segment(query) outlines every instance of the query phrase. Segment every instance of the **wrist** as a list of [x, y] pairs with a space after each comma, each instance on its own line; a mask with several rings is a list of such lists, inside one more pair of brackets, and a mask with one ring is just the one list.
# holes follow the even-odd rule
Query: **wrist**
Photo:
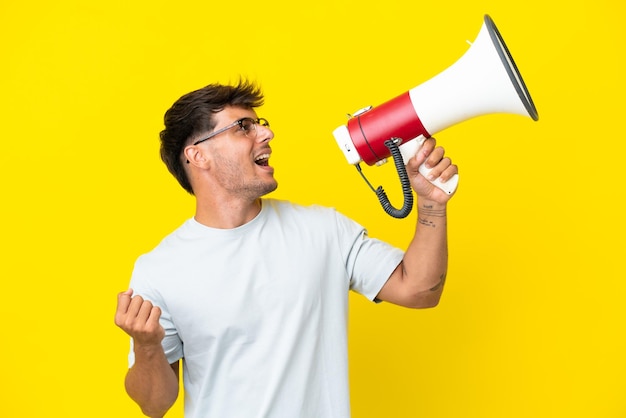
[[164, 354], [163, 346], [160, 343], [156, 344], [149, 343], [145, 344], [134, 342], [134, 350], [135, 356], [140, 357], [151, 358], [160, 356]]
[[443, 217], [447, 216], [447, 205], [433, 201], [427, 200], [418, 201], [417, 207], [419, 216], [428, 216]]

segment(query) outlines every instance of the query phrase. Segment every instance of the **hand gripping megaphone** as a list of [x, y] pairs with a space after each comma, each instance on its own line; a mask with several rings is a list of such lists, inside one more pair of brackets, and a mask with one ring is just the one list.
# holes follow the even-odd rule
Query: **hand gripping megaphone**
[[[355, 165], [370, 187], [378, 196], [385, 211], [396, 218], [406, 217], [412, 210], [413, 199], [411, 187], [406, 174], [405, 164], [418, 150], [425, 139], [453, 125], [477, 116], [495, 113], [506, 113], [523, 115], [538, 121], [538, 113], [519, 71], [500, 33], [489, 15], [485, 15], [483, 26], [470, 48], [459, 60], [442, 72], [424, 83], [376, 107], [368, 107], [360, 110], [350, 117], [347, 124], [339, 127], [332, 132], [336, 141], [349, 163]], [[381, 186], [375, 191], [363, 174], [358, 164], [363, 161], [369, 165], [384, 163], [389, 156], [393, 157], [402, 185], [405, 202], [401, 209], [393, 208]], [[448, 193], [453, 193], [458, 183], [458, 175], [444, 183], [434, 179], [432, 183]], [[423, 164], [419, 171], [427, 177], [429, 171]]]

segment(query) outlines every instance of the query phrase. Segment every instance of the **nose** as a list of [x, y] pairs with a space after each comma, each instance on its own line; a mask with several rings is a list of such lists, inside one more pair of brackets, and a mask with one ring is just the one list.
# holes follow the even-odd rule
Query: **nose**
[[267, 142], [271, 141], [274, 137], [274, 133], [273, 132], [269, 126], [263, 126], [259, 124], [255, 127], [257, 131], [257, 141], [262, 142]]

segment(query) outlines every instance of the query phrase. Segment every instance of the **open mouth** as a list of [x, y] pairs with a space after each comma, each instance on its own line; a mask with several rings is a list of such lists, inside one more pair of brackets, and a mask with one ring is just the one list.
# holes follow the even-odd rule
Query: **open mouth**
[[260, 166], [268, 166], [269, 164], [269, 160], [270, 154], [261, 154], [255, 158], [255, 163]]

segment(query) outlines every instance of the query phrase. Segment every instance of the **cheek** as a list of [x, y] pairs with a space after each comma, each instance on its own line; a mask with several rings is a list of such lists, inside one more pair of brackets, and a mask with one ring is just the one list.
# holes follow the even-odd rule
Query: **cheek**
[[236, 165], [242, 169], [245, 165], [249, 165], [251, 161], [251, 150], [245, 147], [237, 141], [231, 141], [214, 149], [212, 153], [215, 164], [223, 167]]
[[214, 166], [217, 172], [222, 173], [232, 173], [241, 172], [243, 169], [241, 161], [230, 158], [217, 158], [215, 162]]

